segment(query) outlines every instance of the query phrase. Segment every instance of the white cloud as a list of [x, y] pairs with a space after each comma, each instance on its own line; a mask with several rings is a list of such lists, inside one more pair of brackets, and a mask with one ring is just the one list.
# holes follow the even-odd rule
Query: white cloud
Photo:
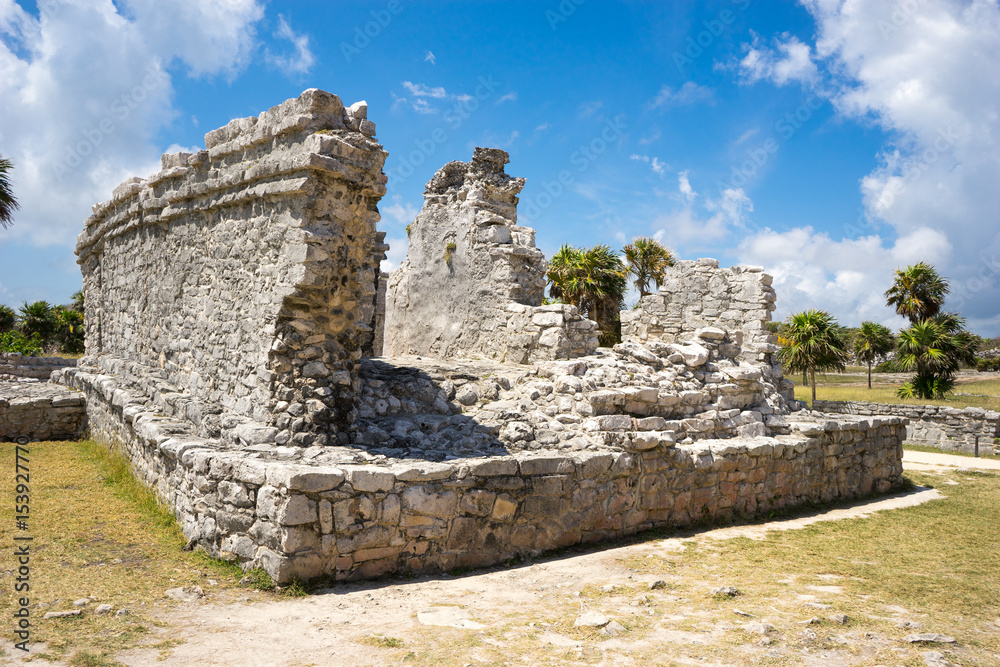
[[703, 101], [711, 102], [713, 98], [712, 88], [701, 86], [694, 82], [688, 81], [683, 84], [680, 89], [674, 91], [670, 86], [664, 85], [648, 106], [652, 109], [677, 107], [688, 105]]
[[589, 101], [591, 102], [586, 102], [580, 105], [578, 109], [578, 114], [580, 118], [587, 118], [594, 115], [603, 107], [603, 103], [599, 101]]
[[286, 20], [284, 16], [278, 15], [278, 28], [274, 34], [275, 38], [290, 41], [294, 47], [295, 51], [294, 55], [288, 56], [280, 54], [273, 54], [268, 50], [265, 55], [266, 61], [289, 75], [295, 74], [299, 75], [307, 73], [316, 60], [309, 46], [309, 36], [295, 33]]
[[518, 100], [518, 94], [515, 90], [511, 92], [507, 93], [501, 97], [495, 102], [495, 107], [506, 102], [512, 102]]
[[693, 201], [697, 194], [693, 189], [689, 181], [687, 170], [679, 172], [678, 177], [678, 190], [685, 200], [689, 202]]
[[403, 226], [407, 225], [415, 219], [420, 209], [412, 204], [406, 202], [402, 202], [400, 195], [393, 195], [391, 203], [384, 201], [381, 203], [379, 208], [384, 221], [387, 217], [390, 223]]
[[539, 125], [534, 129], [534, 133], [539, 133], [551, 129], [551, 124], [547, 123], [543, 123]]
[[429, 87], [423, 84], [404, 81], [402, 84], [411, 95], [417, 98], [445, 99], [449, 97], [448, 93], [444, 87]]
[[434, 54], [429, 50], [425, 54], [424, 62], [429, 62], [433, 65], [436, 65], [436, 58]]
[[748, 52], [738, 64], [741, 75], [746, 81], [751, 83], [766, 79], [780, 86], [793, 81], [806, 82], [814, 81], [818, 75], [818, 69], [812, 58], [812, 51], [810, 46], [801, 42], [797, 37], [785, 34], [776, 40], [777, 51], [761, 45], [759, 39], [755, 37], [753, 44], [744, 44], [743, 48]]
[[676, 192], [665, 193], [668, 198], [676, 202], [674, 210], [658, 215], [653, 224], [654, 238], [684, 254], [718, 248], [718, 243], [728, 237], [734, 228], [745, 228], [749, 214], [753, 209], [752, 202], [742, 189], [729, 188], [723, 191], [718, 198], [706, 197], [702, 204], [698, 203], [698, 194], [691, 185], [687, 170], [678, 173], [678, 184]]
[[[796, 240], [802, 258], [785, 260], [789, 275], [814, 276], [797, 287], [790, 278], [791, 298], [779, 290], [779, 300], [807, 307], [830, 306], [842, 319], [887, 318], [882, 295], [896, 268], [922, 259], [930, 262], [951, 281], [951, 293], [944, 307], [962, 311], [974, 330], [994, 335], [1000, 332], [1000, 225], [996, 224], [1000, 201], [1000, 116], [996, 107], [1000, 96], [1000, 43], [1000, 7], [992, 0], [933, 3], [875, 3], [802, 0], [817, 22], [816, 59], [825, 69], [822, 87], [841, 116], [879, 124], [893, 139], [877, 157], [875, 167], [860, 179], [866, 214], [891, 226], [889, 234], [836, 241], [805, 228], [807, 240], [783, 238], [785, 246]], [[794, 72], [809, 73], [802, 47], [785, 51], [788, 68], [780, 71], [766, 56], [759, 68], [751, 62], [747, 73], [779, 83], [796, 78]], [[840, 279], [839, 259], [855, 262], [862, 278]], [[804, 251], [815, 246], [825, 249], [808, 260]], [[811, 296], [815, 301], [796, 300], [795, 294]], [[833, 285], [829, 292], [818, 286]]]
[[105, 198], [126, 177], [158, 170], [160, 151], [153, 139], [156, 132], [174, 117], [172, 81], [167, 69], [178, 63], [192, 76], [235, 76], [249, 61], [255, 42], [255, 26], [263, 16], [263, 6], [252, 0], [159, 2], [134, 0], [125, 4], [125, 14], [110, 2], [67, 1], [56, 4], [39, 20], [7, 0], [0, 7], [0, 31], [0, 99], [5, 100], [0, 132], [5, 155], [14, 161], [13, 184], [21, 205], [13, 228], [1, 234], [0, 238], [27, 240], [36, 244], [71, 243], [94, 203]]
[[629, 156], [631, 160], [639, 161], [649, 165], [653, 172], [662, 176], [665, 172], [667, 165], [661, 161], [658, 157], [653, 156], [653, 157], [643, 154], [633, 154]]

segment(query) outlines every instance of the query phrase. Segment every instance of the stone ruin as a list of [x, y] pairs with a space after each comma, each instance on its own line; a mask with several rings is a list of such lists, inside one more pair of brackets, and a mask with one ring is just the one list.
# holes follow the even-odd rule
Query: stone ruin
[[164, 156], [159, 174], [125, 182], [88, 220], [77, 244], [87, 307], [87, 353], [77, 366], [52, 373], [55, 380], [83, 392], [94, 437], [123, 448], [144, 480], [173, 509], [191, 545], [250, 567], [263, 567], [278, 583], [327, 575], [337, 580], [495, 564], [513, 557], [654, 528], [754, 516], [778, 508], [887, 491], [901, 483], [903, 418], [824, 417], [797, 411], [765, 329], [775, 298], [768, 275], [754, 266], [720, 269], [715, 261], [680, 262], [660, 291], [623, 316], [624, 342], [612, 349], [596, 347], [596, 326], [568, 305], [541, 305], [546, 264], [529, 228], [517, 226], [517, 195], [525, 181], [505, 175], [506, 152], [477, 148], [471, 163], [449, 162], [428, 183], [423, 210], [411, 226], [408, 258], [386, 283], [377, 268], [385, 250], [376, 205], [385, 191], [384, 158], [363, 102], [347, 107], [333, 94], [310, 90], [254, 118], [236, 120], [206, 136], [206, 151]]
[[534, 229], [517, 225], [517, 197], [526, 180], [507, 176], [503, 167], [509, 160], [506, 151], [476, 147], [472, 163], [450, 162], [437, 172], [426, 187], [424, 207], [408, 228], [409, 246], [406, 259], [388, 280], [382, 353], [387, 356], [418, 355], [447, 359], [459, 356], [477, 356], [520, 364], [538, 360], [577, 357], [594, 352], [597, 347], [596, 323], [579, 316], [574, 307], [559, 305], [542, 306], [548, 261], [534, 245]]

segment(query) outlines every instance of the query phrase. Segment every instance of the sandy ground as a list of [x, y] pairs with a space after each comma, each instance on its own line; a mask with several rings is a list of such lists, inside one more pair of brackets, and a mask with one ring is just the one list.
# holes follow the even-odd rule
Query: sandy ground
[[[688, 539], [722, 540], [737, 537], [760, 538], [769, 531], [798, 529], [817, 522], [867, 516], [878, 511], [913, 506], [942, 497], [936, 489], [919, 488], [911, 492], [805, 516], [763, 524], [716, 529], [681, 538], [664, 539], [541, 561], [514, 568], [455, 577], [447, 575], [383, 582], [340, 585], [323, 593], [299, 599], [251, 603], [234, 597], [232, 602], [188, 603], [162, 607], [156, 612], [165, 625], [151, 632], [150, 643], [176, 638], [183, 642], [165, 651], [159, 648], [132, 649], [116, 657], [125, 664], [138, 666], [241, 665], [295, 666], [314, 665], [378, 665], [401, 664], [401, 651], [365, 645], [361, 640], [374, 634], [407, 639], [427, 632], [454, 633], [453, 627], [474, 631], [510, 622], [511, 613], [523, 613], [525, 618], [537, 617], [538, 608], [550, 608], [557, 595], [569, 599], [573, 614], [586, 612], [587, 602], [570, 598], [586, 586], [630, 585], [645, 588], [657, 577], [636, 574], [619, 565], [620, 558], [680, 551]], [[903, 464], [907, 469], [938, 470], [969, 468], [1000, 469], [1000, 462], [938, 454], [906, 451]], [[661, 626], [641, 641], [647, 646], [655, 643], [675, 645], [706, 641], [706, 637]], [[634, 664], [628, 658], [629, 644], [610, 637], [596, 645], [618, 658], [598, 661], [602, 664]], [[569, 650], [582, 651], [581, 642], [546, 630], [534, 640]], [[850, 664], [841, 660], [805, 661], [800, 664]], [[467, 647], [469, 664], [482, 664], [472, 648]], [[759, 647], [759, 655], [764, 655], [767, 647]]]

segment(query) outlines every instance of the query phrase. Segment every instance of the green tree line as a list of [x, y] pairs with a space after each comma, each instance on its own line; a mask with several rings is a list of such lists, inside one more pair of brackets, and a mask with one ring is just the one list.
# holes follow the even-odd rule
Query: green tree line
[[73, 295], [73, 302], [66, 306], [51, 306], [47, 301], [26, 302], [17, 311], [5, 305], [0, 305], [0, 351], [21, 353], [27, 356], [36, 356], [46, 353], [81, 354], [84, 350], [84, 324], [82, 291]]

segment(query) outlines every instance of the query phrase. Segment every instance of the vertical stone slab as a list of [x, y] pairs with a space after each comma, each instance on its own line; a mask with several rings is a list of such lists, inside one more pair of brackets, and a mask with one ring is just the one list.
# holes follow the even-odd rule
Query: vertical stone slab
[[501, 359], [506, 349], [508, 305], [540, 306], [544, 292], [546, 263], [543, 253], [534, 246], [534, 229], [517, 226], [516, 204], [525, 179], [508, 176], [504, 170], [509, 154], [499, 149], [476, 148], [471, 162], [452, 161], [439, 170], [426, 186], [424, 207], [409, 228], [408, 258], [391, 274], [387, 288], [383, 351], [386, 356], [417, 354], [439, 358], [478, 356]]
[[384, 159], [364, 102], [346, 109], [338, 96], [314, 89], [254, 117], [238, 119], [206, 135], [204, 151], [163, 155], [161, 171], [146, 179], [131, 178], [115, 189], [112, 199], [96, 206], [76, 244], [87, 307], [87, 363], [129, 362], [135, 375], [161, 377], [192, 398], [234, 415], [270, 425], [279, 442], [304, 445], [346, 440], [355, 418], [356, 365], [363, 344], [371, 342], [378, 263], [386, 248], [376, 234], [377, 203], [385, 191]]

